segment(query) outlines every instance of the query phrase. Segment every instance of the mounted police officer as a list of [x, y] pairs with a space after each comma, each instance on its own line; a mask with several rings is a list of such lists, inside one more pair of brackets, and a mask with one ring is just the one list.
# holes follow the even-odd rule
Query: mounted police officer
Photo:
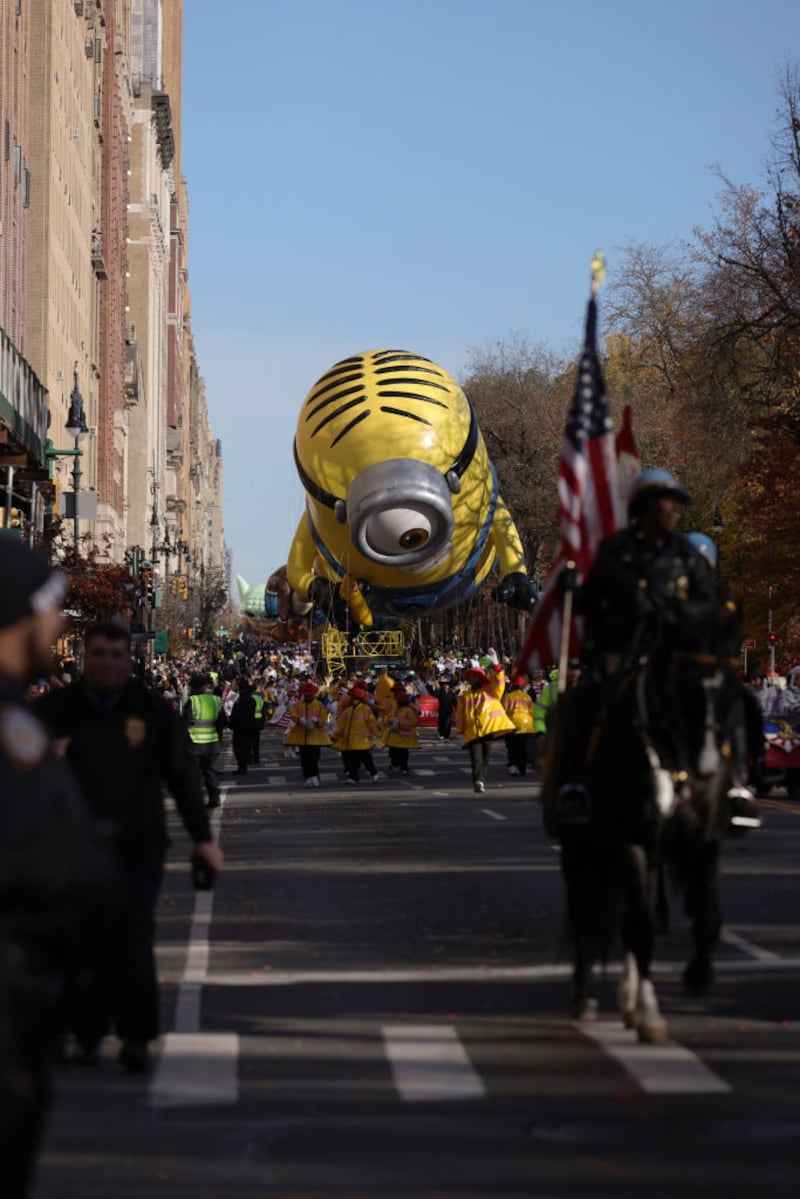
[[183, 716], [187, 720], [192, 752], [198, 761], [207, 793], [207, 805], [210, 810], [220, 805], [220, 786], [217, 765], [221, 734], [225, 726], [225, 716], [219, 696], [208, 693], [208, 682], [204, 675], [198, 673], [190, 676], [190, 696], [183, 708]]
[[[632, 482], [628, 498], [629, 525], [602, 540], [589, 574], [576, 593], [574, 611], [585, 618], [582, 657], [586, 669], [559, 722], [555, 769], [550, 778], [552, 784], [566, 783], [570, 803], [581, 804], [580, 779], [592, 730], [603, 712], [610, 682], [644, 656], [650, 656], [656, 669], [668, 670], [672, 652], [701, 652], [708, 647], [718, 602], [714, 580], [702, 555], [676, 528], [690, 496], [671, 472], [657, 468], [643, 471]], [[646, 732], [655, 743], [659, 758], [668, 770], [676, 766], [680, 749], [667, 712], [652, 713]], [[673, 715], [677, 715], [677, 697], [672, 695]]]
[[74, 962], [74, 948], [87, 904], [105, 900], [113, 888], [115, 862], [110, 845], [102, 840], [71, 769], [55, 755], [46, 731], [26, 706], [23, 687], [33, 678], [49, 670], [52, 647], [63, 626], [61, 607], [67, 584], [64, 576], [52, 570], [46, 558], [9, 533], [0, 534], [0, 1181], [3, 1199], [22, 1199], [28, 1192], [34, 1158], [49, 1097], [50, 1066], [60, 1030], [58, 1019], [63, 983]]
[[629, 526], [603, 540], [588, 576], [576, 594], [575, 613], [584, 617], [583, 659], [607, 677], [658, 643], [662, 647], [705, 647], [717, 603], [713, 578], [696, 549], [676, 530], [689, 496], [675, 476], [665, 469], [647, 469], [634, 478], [628, 497]]

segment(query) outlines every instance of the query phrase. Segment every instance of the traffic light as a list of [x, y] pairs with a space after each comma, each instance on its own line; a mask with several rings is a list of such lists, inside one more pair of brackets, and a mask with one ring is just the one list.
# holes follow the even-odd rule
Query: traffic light
[[146, 603], [153, 605], [155, 597], [153, 574], [152, 569], [141, 569], [140, 576], [143, 586], [143, 592]]
[[768, 632], [767, 639], [768, 643], [772, 645], [777, 644], [778, 640], [778, 635], [774, 632]]
[[188, 581], [184, 578], [182, 581], [182, 598], [184, 601], [188, 600], [189, 591], [188, 590]]

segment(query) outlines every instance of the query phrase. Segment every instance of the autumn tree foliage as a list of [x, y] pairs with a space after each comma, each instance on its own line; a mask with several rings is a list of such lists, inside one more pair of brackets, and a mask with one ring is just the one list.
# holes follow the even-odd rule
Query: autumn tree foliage
[[99, 547], [87, 538], [77, 547], [67, 535], [63, 521], [53, 520], [44, 546], [52, 560], [68, 576], [69, 588], [65, 602], [65, 608], [69, 615], [71, 631], [80, 637], [93, 624], [117, 617], [128, 618], [132, 615], [134, 586], [131, 572], [127, 565], [121, 565], [110, 561], [103, 547]]
[[[795, 615], [800, 587], [800, 557], [796, 550], [800, 515], [800, 68], [787, 66], [778, 79], [778, 109], [763, 181], [736, 184], [719, 171], [718, 211], [709, 228], [696, 228], [690, 241], [664, 246], [633, 244], [625, 248], [600, 299], [605, 379], [615, 417], [630, 403], [643, 465], [672, 468], [693, 496], [683, 525], [711, 532], [715, 509], [723, 516], [721, 567], [724, 581], [744, 603], [747, 633], [764, 646], [768, 610], [787, 665], [800, 647], [800, 616]], [[555, 544], [556, 462], [576, 367], [519, 338], [473, 354], [464, 380], [498, 473], [503, 494], [520, 527], [531, 572], [544, 577]]]

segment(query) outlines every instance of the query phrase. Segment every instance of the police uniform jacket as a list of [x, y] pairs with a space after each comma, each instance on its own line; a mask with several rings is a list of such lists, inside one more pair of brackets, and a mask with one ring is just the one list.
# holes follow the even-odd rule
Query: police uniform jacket
[[575, 612], [585, 617], [583, 652], [596, 659], [606, 653], [625, 654], [635, 641], [638, 649], [644, 651], [658, 643], [663, 650], [678, 646], [684, 649], [702, 649], [706, 647], [716, 606], [716, 588], [706, 562], [681, 534], [665, 534], [657, 539], [646, 538], [634, 528], [626, 528], [602, 540], [593, 567], [575, 596]]
[[191, 749], [187, 731], [175, 714], [136, 679], [129, 679], [122, 691], [111, 697], [91, 695], [82, 680], [40, 698], [35, 707], [55, 737], [69, 737], [67, 759], [79, 777], [94, 814], [110, 822], [125, 857], [164, 852], [167, 841], [162, 785], [166, 785], [173, 797], [189, 835], [196, 844], [211, 840], [209, 820], [204, 804], [200, 769]]
[[24, 945], [50, 962], [68, 948], [75, 921], [89, 903], [115, 896], [117, 861], [110, 841], [95, 821], [72, 769], [54, 754], [48, 732], [27, 706], [19, 683], [0, 677], [0, 961], [5, 940]]

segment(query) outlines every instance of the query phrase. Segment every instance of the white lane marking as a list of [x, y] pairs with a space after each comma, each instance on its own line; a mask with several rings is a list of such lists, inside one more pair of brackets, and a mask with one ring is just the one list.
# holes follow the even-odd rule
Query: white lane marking
[[728, 928], [724, 928], [719, 936], [722, 941], [741, 950], [757, 961], [766, 962], [781, 961], [781, 956], [773, 951], [761, 947], [757, 945]]
[[498, 821], [506, 821], [507, 817], [500, 814], [492, 810], [488, 809], [480, 809], [480, 812], [489, 816]]
[[432, 791], [433, 796], [442, 797], [449, 797], [451, 793], [447, 791]]
[[626, 1029], [617, 1024], [603, 1022], [593, 1025], [576, 1025], [580, 1032], [597, 1043], [613, 1058], [620, 1063], [647, 1094], [717, 1094], [731, 1092], [731, 1086], [711, 1070], [690, 1050], [671, 1040], [657, 1044], [642, 1044], [638, 1042], [635, 1031]]
[[436, 772], [430, 769], [424, 768], [419, 768], [415, 767], [414, 774], [420, 776], [433, 776]]
[[[573, 967], [566, 962], [531, 966], [505, 967], [436, 967], [416, 969], [401, 969], [290, 971], [265, 969], [261, 972], [233, 971], [211, 973], [204, 981], [204, 986], [234, 987], [238, 988], [326, 984], [377, 984], [381, 985], [419, 983], [464, 982], [473, 983], [554, 981], [572, 976]], [[800, 957], [781, 959], [777, 962], [757, 962], [745, 959], [714, 961], [716, 974], [752, 974], [794, 972], [800, 969]], [[650, 973], [664, 977], [678, 977], [685, 966], [685, 961], [654, 963]], [[611, 963], [608, 968], [609, 976], [622, 969], [622, 962]]]
[[[204, 1033], [200, 1031], [202, 986], [207, 980], [210, 951], [210, 932], [214, 895], [212, 891], [196, 891], [187, 956], [176, 1005], [175, 1032], [164, 1036], [161, 1052], [149, 1089], [149, 1102], [156, 1107], [232, 1104], [238, 1101], [238, 1072], [239, 1038], [236, 1033]], [[218, 842], [223, 809], [228, 795], [228, 788], [222, 788], [219, 807], [213, 813], [210, 821], [213, 840]]]
[[239, 1094], [238, 1075], [239, 1037], [234, 1033], [176, 1033], [165, 1035], [162, 1054], [150, 1090], [150, 1103], [156, 1107], [228, 1105], [237, 1103]]
[[450, 755], [432, 755], [431, 760], [435, 762], [443, 763], [447, 763], [449, 764], [452, 760]]
[[460, 769], [461, 773], [471, 776], [472, 772], [471, 767], [465, 767], [461, 766]]
[[402, 1100], [406, 1102], [425, 1102], [482, 1098], [486, 1093], [484, 1084], [472, 1065], [455, 1029], [444, 1025], [416, 1025], [390, 1024], [382, 1028], [385, 1051], [391, 1067], [396, 1087]]

